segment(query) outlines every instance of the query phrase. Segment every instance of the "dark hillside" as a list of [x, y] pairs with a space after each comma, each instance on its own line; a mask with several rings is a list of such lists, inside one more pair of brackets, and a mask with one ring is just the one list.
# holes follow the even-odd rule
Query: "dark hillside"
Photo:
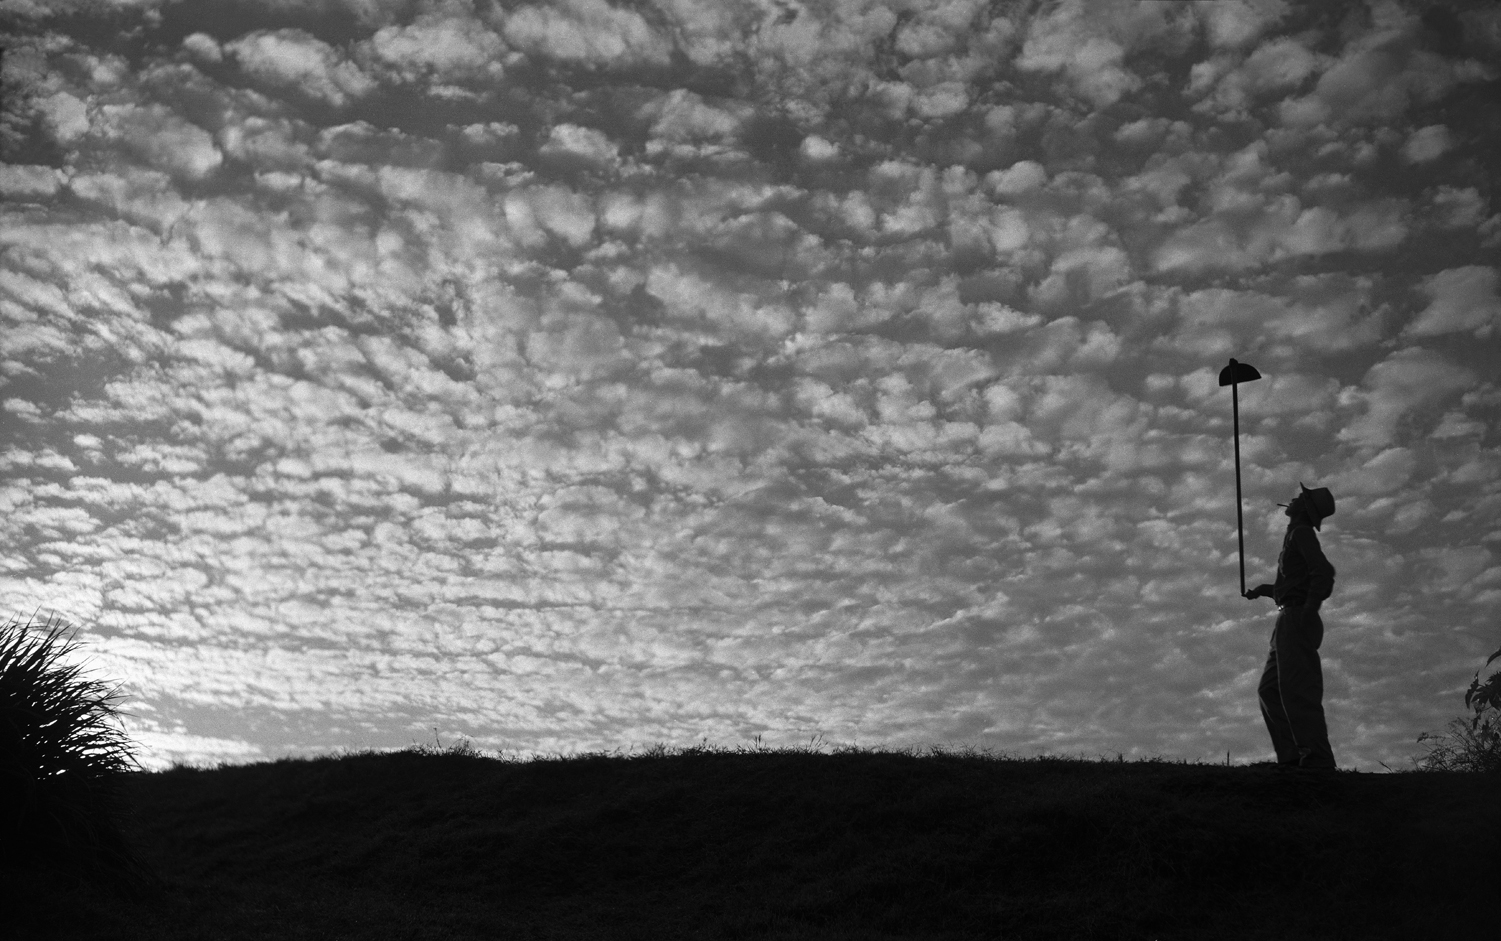
[[1501, 883], [1501, 785], [1494, 776], [1430, 773], [1304, 775], [1202, 765], [1005, 759], [947, 754], [692, 751], [678, 754], [509, 762], [455, 754], [383, 754], [135, 775], [130, 782], [130, 838], [167, 885], [155, 901], [124, 901], [84, 889], [26, 897], [18, 936], [118, 939], [806, 938], [1441, 939], [1490, 936]]

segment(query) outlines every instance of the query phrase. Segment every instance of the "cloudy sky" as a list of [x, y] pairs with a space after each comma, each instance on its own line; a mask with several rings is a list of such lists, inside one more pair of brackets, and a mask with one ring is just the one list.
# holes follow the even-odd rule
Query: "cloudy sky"
[[1272, 756], [1255, 697], [1275, 609], [1238, 597], [1230, 394], [1215, 379], [1232, 355], [1264, 373], [1241, 394], [1248, 580], [1268, 582], [1297, 482], [1332, 487], [1339, 504], [1321, 539], [1338, 572], [1323, 651], [1331, 739], [1343, 766], [1406, 766], [1418, 736], [1461, 714], [1463, 688], [1501, 638], [1501, 196], [1501, 7], [1437, 2], [987, 3], [982, 0], [2, 0], [5, 33], [0, 306], [0, 590], [6, 616], [56, 613], [79, 625], [92, 665], [122, 683], [146, 762], [246, 760], [470, 736], [479, 747], [529, 753], [691, 743], [965, 744], [1007, 751], [1245, 761]]

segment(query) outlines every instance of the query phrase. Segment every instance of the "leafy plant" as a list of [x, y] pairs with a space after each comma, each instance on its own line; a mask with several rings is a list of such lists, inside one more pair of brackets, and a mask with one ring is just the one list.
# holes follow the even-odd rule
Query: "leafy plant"
[[123, 773], [138, 767], [117, 714], [118, 690], [86, 675], [73, 656], [79, 646], [69, 625], [54, 617], [39, 624], [12, 618], [0, 627], [0, 845], [5, 847], [0, 867], [5, 882], [92, 878], [130, 889], [144, 888], [153, 881], [128, 848], [120, 831]]
[[[1465, 695], [1465, 706], [1475, 713], [1469, 719], [1454, 719], [1444, 734], [1424, 733], [1418, 737], [1418, 743], [1428, 743], [1429, 754], [1416, 761], [1421, 770], [1501, 771], [1501, 669], [1482, 681], [1478, 670]], [[1484, 669], [1501, 656], [1501, 648], [1488, 657]]]

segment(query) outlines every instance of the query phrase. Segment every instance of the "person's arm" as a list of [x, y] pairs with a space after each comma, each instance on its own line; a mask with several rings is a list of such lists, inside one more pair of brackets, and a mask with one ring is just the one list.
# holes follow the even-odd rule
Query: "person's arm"
[[1336, 573], [1335, 569], [1325, 556], [1316, 535], [1310, 527], [1298, 527], [1292, 535], [1293, 545], [1307, 566], [1308, 575], [1307, 596], [1304, 606], [1305, 611], [1317, 612], [1320, 606], [1332, 593]]
[[1245, 592], [1244, 597], [1249, 600], [1253, 600], [1260, 597], [1274, 597], [1274, 586], [1270, 584], [1262, 584]]

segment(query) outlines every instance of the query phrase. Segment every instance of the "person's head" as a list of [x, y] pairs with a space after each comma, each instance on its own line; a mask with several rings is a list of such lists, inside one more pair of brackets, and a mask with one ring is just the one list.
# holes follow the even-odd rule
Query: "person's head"
[[1328, 488], [1310, 489], [1300, 483], [1300, 492], [1290, 503], [1285, 505], [1285, 515], [1291, 520], [1304, 519], [1316, 529], [1320, 529], [1322, 520], [1335, 513], [1335, 501]]
[[1304, 510], [1301, 495], [1291, 498], [1290, 503], [1277, 505], [1284, 508], [1284, 515], [1290, 519], [1295, 519], [1304, 516]]

